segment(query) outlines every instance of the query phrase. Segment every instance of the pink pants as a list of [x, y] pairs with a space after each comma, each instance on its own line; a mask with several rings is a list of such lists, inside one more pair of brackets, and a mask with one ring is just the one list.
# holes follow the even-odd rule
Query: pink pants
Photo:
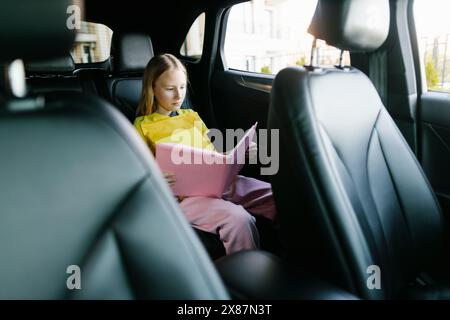
[[259, 247], [259, 235], [255, 223], [255, 216], [261, 216], [274, 221], [276, 214], [276, 210], [273, 198], [270, 184], [256, 179], [242, 176], [238, 176], [228, 190], [223, 194], [222, 199], [203, 197], [189, 197], [184, 199], [180, 204], [181, 208], [188, 220], [194, 227], [207, 232], [218, 234], [224, 245], [227, 254], [243, 250], [255, 249]]

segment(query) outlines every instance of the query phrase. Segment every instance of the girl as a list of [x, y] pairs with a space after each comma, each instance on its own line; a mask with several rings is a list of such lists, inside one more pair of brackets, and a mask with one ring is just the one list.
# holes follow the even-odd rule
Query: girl
[[[204, 197], [189, 197], [179, 200], [181, 208], [188, 220], [194, 227], [207, 232], [218, 234], [224, 245], [227, 254], [242, 250], [259, 248], [259, 238], [254, 216], [261, 216], [274, 220], [276, 212], [270, 184], [251, 178], [238, 176], [220, 199]], [[167, 119], [195, 111], [188, 109], [180, 109], [186, 93], [187, 73], [183, 64], [174, 56], [170, 54], [162, 54], [152, 58], [145, 69], [141, 96], [137, 111], [137, 117], [134, 122], [134, 126], [153, 151], [155, 141], [151, 141], [149, 133], [145, 134], [143, 129], [146, 124]], [[165, 172], [165, 176], [170, 185], [177, 178]], [[209, 140], [203, 147], [211, 148], [212, 144]], [[201, 122], [206, 131], [206, 126]]]

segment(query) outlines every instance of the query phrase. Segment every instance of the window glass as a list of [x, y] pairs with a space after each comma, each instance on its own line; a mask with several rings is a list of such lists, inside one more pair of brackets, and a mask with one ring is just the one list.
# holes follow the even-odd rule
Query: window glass
[[200, 60], [202, 53], [204, 39], [205, 19], [205, 13], [201, 13], [197, 18], [192, 25], [181, 48], [180, 49], [180, 53], [182, 56], [195, 58]]
[[83, 21], [81, 21], [81, 27], [77, 34], [74, 46], [71, 51], [71, 54], [75, 63], [91, 63], [102, 62], [106, 60], [110, 57], [111, 40], [112, 36], [112, 30], [105, 25]]
[[450, 24], [448, 16], [450, 11], [450, 1], [446, 0], [415, 0], [414, 5], [414, 19], [416, 24], [417, 36], [419, 44], [420, 57], [424, 79], [424, 84], [428, 90], [437, 91], [450, 92]]
[[[288, 66], [309, 64], [311, 48], [313, 37], [306, 32], [315, 10], [317, 0], [252, 0], [232, 7], [229, 15], [224, 48], [226, 63], [228, 68], [260, 73], [275, 74], [280, 70]], [[324, 41], [318, 41], [318, 63], [322, 65], [339, 64], [340, 50], [327, 45]], [[349, 52], [344, 52], [344, 63], [350, 66], [350, 59]]]

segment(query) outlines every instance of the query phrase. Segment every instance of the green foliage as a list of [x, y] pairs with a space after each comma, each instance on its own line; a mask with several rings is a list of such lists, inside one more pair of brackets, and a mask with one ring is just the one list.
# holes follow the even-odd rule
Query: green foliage
[[295, 62], [296, 65], [303, 66], [307, 64], [306, 59], [306, 57], [302, 57]]
[[272, 73], [269, 66], [265, 65], [266, 66], [261, 67], [261, 73], [268, 74], [272, 74]]
[[437, 71], [432, 60], [431, 59], [427, 61], [425, 68], [427, 83], [427, 85], [429, 89], [433, 88], [437, 86], [439, 82], [439, 76]]

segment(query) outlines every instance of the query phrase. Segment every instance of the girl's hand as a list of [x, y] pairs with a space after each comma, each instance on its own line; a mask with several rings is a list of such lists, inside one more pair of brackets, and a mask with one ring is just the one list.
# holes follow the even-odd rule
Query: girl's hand
[[[172, 186], [174, 185], [176, 181], [175, 174], [167, 172], [163, 172], [164, 177], [169, 185]], [[176, 196], [176, 197], [179, 203], [180, 202], [184, 200], [185, 196]]]
[[176, 181], [175, 174], [167, 172], [163, 172], [164, 177], [169, 185], [172, 186], [174, 185]]
[[246, 159], [249, 160], [250, 163], [255, 163], [257, 162], [257, 158], [258, 148], [257, 143], [250, 141], [250, 143], [249, 147], [246, 152]]

